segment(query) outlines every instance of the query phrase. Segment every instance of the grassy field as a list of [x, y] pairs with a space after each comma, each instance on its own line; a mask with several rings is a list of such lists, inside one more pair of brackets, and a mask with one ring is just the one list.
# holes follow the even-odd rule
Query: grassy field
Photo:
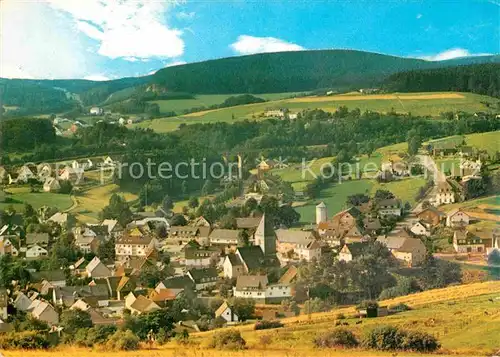
[[[31, 204], [36, 209], [46, 205], [46, 206], [55, 207], [60, 210], [66, 210], [72, 206], [72, 201], [70, 196], [66, 194], [51, 193], [49, 192], [31, 193], [29, 187], [18, 187], [12, 188], [12, 187], [5, 190], [5, 191], [13, 194], [7, 196], [19, 202], [12, 204], [17, 211], [23, 210], [24, 203]], [[0, 209], [4, 209], [12, 203], [0, 203]]]
[[[81, 348], [63, 347], [54, 351], [8, 351], [2, 352], [6, 357], [35, 356], [48, 356], [57, 355], [63, 357], [103, 356], [156, 357], [298, 357], [320, 356], [324, 357], [345, 356], [388, 356], [432, 356], [437, 354], [421, 354], [402, 352], [383, 352], [358, 349], [336, 349], [318, 350], [313, 347], [312, 339], [318, 334], [333, 329], [337, 314], [341, 313], [348, 317], [343, 321], [349, 324], [348, 328], [359, 337], [376, 326], [385, 325], [395, 325], [407, 330], [422, 331], [436, 336], [442, 345], [439, 356], [482, 356], [494, 354], [500, 347], [498, 336], [500, 332], [500, 281], [463, 285], [427, 291], [380, 302], [383, 307], [401, 303], [407, 304], [412, 310], [384, 317], [369, 319], [363, 319], [361, 324], [354, 324], [359, 320], [353, 317], [355, 311], [354, 307], [346, 307], [323, 313], [312, 314], [310, 321], [307, 315], [283, 319], [284, 327], [279, 329], [254, 331], [252, 324], [237, 327], [247, 343], [247, 351], [217, 351], [207, 347], [214, 331], [192, 334], [190, 338], [191, 346], [180, 346], [175, 341], [156, 349], [125, 352], [107, 352]], [[264, 345], [260, 340], [263, 335], [268, 336], [268, 344]]]
[[137, 195], [130, 193], [119, 191], [119, 186], [115, 184], [107, 184], [109, 185], [100, 186], [93, 188], [84, 192], [76, 198], [78, 205], [70, 212], [74, 213], [77, 219], [83, 222], [90, 223], [95, 223], [98, 219], [98, 213], [109, 203], [109, 199], [113, 193], [118, 193], [124, 197], [128, 202], [137, 199]]
[[358, 193], [364, 193], [372, 196], [379, 189], [388, 190], [393, 193], [403, 202], [409, 202], [413, 205], [415, 202], [415, 197], [418, 191], [425, 183], [425, 179], [418, 177], [414, 177], [388, 183], [378, 183], [377, 181], [364, 179], [358, 180], [346, 181], [334, 184], [327, 188], [321, 191], [319, 198], [312, 200], [301, 206], [295, 207], [296, 211], [301, 214], [301, 223], [311, 223], [315, 221], [315, 206], [322, 201], [327, 205], [329, 216], [332, 216], [345, 208], [345, 203], [348, 196]]
[[[206, 111], [173, 118], [161, 118], [135, 124], [139, 127], [150, 128], [159, 132], [165, 132], [176, 130], [181, 123], [188, 124], [218, 122], [232, 122], [247, 119], [265, 119], [260, 116], [268, 109], [287, 108], [294, 113], [306, 109], [320, 108], [331, 112], [342, 106], [346, 106], [350, 109], [358, 108], [362, 111], [369, 110], [381, 112], [388, 112], [393, 110], [402, 113], [410, 112], [415, 115], [434, 116], [439, 116], [441, 112], [462, 110], [467, 112], [488, 111], [487, 107], [480, 101], [495, 103], [496, 99], [490, 97], [469, 93], [437, 92], [438, 93], [424, 93], [373, 95], [365, 95], [355, 94], [318, 97], [316, 96], [286, 99], [279, 99], [293, 95], [293, 93], [257, 95], [274, 101]], [[161, 101], [162, 110], [174, 110], [170, 108], [181, 108], [187, 104]], [[207, 96], [206, 103], [212, 102], [216, 100], [213, 96]], [[197, 99], [188, 105], [196, 106]], [[199, 96], [201, 103], [204, 96]]]
[[314, 174], [312, 174], [307, 170], [303, 170], [303, 166], [302, 163], [298, 164], [292, 164], [285, 168], [277, 168], [270, 171], [274, 175], [280, 176], [283, 180], [291, 183], [295, 191], [300, 191], [305, 189], [305, 186], [316, 178], [315, 175], [320, 175], [321, 168], [326, 169], [335, 157], [323, 157], [325, 158], [318, 159], [313, 162], [308, 162], [304, 164], [305, 167], [309, 167]]
[[480, 150], [485, 150], [491, 155], [500, 150], [500, 131], [494, 131], [496, 132], [479, 133], [466, 135], [466, 144], [472, 146]]

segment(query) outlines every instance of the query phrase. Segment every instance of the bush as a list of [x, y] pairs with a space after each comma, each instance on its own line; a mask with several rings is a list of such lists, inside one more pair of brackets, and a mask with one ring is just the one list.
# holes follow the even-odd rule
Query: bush
[[246, 342], [242, 337], [239, 331], [234, 329], [229, 330], [220, 332], [213, 335], [210, 345], [211, 348], [233, 350], [240, 350], [245, 348]]
[[3, 335], [0, 335], [0, 349], [46, 349], [50, 346], [50, 342], [48, 338], [47, 334], [36, 331], [25, 331], [23, 332], [15, 333], [11, 333]]
[[164, 345], [167, 341], [168, 343], [168, 335], [164, 328], [160, 328], [156, 336], [156, 343], [159, 345]]
[[440, 348], [440, 344], [435, 337], [426, 333], [420, 332], [406, 331], [393, 326], [383, 326], [374, 329], [368, 332], [363, 341], [364, 348], [365, 347], [381, 350], [403, 350], [421, 352], [432, 352]]
[[257, 321], [254, 327], [255, 330], [262, 330], [267, 329], [280, 328], [284, 326], [280, 321], [275, 321], [277, 320], [271, 321], [266, 320]]
[[354, 334], [349, 330], [342, 328], [337, 328], [337, 329], [318, 336], [314, 340], [314, 345], [318, 348], [323, 348], [344, 347], [349, 348], [356, 347], [359, 343]]
[[341, 320], [345, 319], [345, 315], [342, 313], [338, 313], [336, 316], [336, 320]]
[[180, 344], [185, 345], [189, 343], [189, 334], [187, 330], [185, 328], [182, 332], [175, 335], [175, 340]]
[[124, 331], [118, 331], [112, 335], [106, 344], [106, 348], [113, 350], [137, 350], [139, 347], [139, 338], [133, 334], [133, 332], [129, 330]]
[[399, 303], [399, 304], [389, 306], [389, 310], [393, 312], [401, 312], [413, 310], [409, 306], [403, 303]]
[[377, 301], [373, 300], [364, 300], [356, 307], [358, 310], [362, 309], [375, 309], [379, 307], [379, 305]]

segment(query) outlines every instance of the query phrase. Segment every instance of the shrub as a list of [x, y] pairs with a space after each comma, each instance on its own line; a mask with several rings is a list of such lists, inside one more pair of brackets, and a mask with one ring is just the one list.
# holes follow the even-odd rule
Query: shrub
[[185, 328], [182, 332], [175, 335], [175, 340], [180, 344], [185, 345], [189, 343], [189, 334], [187, 330]]
[[336, 316], [336, 320], [341, 320], [345, 319], [345, 315], [342, 313], [338, 313]]
[[168, 343], [168, 336], [164, 328], [160, 328], [156, 336], [156, 343], [159, 345], [164, 345], [167, 341]]
[[389, 310], [393, 312], [401, 312], [408, 311], [412, 310], [411, 307], [403, 303], [399, 303], [399, 304], [389, 306]]
[[210, 345], [210, 347], [218, 349], [236, 350], [240, 350], [245, 348], [246, 342], [242, 337], [239, 331], [234, 329], [229, 330], [220, 332], [213, 335]]
[[394, 350], [401, 349], [403, 338], [404, 337], [400, 330], [396, 327], [392, 326], [382, 326], [374, 329], [368, 332], [363, 341], [363, 345], [366, 347], [381, 350]]
[[433, 336], [429, 334], [421, 332], [415, 331], [417, 332], [407, 331], [403, 340], [403, 344], [402, 349], [407, 350], [419, 352], [432, 352], [440, 348], [440, 344], [437, 339]]
[[285, 326], [281, 322], [276, 320], [272, 321], [265, 320], [261, 320], [261, 321], [256, 322], [254, 328], [256, 330], [261, 330], [268, 329], [279, 328]]
[[379, 307], [379, 305], [377, 301], [373, 300], [363, 300], [357, 307], [358, 310], [363, 309], [374, 309]]
[[404, 350], [420, 352], [431, 352], [440, 348], [440, 344], [435, 337], [426, 333], [420, 332], [406, 331], [393, 326], [383, 326], [374, 329], [368, 332], [363, 341], [364, 348], [365, 347], [381, 350]]
[[314, 345], [319, 348], [324, 348], [343, 347], [350, 348], [355, 347], [359, 344], [354, 334], [349, 330], [342, 328], [338, 328], [334, 330], [318, 336], [314, 340]]
[[137, 350], [139, 347], [139, 338], [133, 334], [133, 332], [129, 330], [124, 331], [118, 331], [113, 334], [110, 338], [106, 344], [107, 348], [114, 350]]
[[46, 349], [50, 346], [50, 342], [48, 338], [47, 334], [36, 331], [25, 331], [23, 332], [15, 333], [11, 333], [4, 335], [0, 335], [0, 349]]

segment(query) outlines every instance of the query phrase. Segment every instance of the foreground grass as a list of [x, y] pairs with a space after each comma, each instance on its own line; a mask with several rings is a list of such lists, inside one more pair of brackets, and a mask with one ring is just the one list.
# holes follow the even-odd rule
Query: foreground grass
[[[322, 356], [326, 357], [345, 356], [363, 357], [374, 356], [480, 356], [491, 355], [500, 348], [500, 341], [498, 337], [500, 332], [500, 281], [464, 285], [432, 290], [383, 301], [379, 304], [386, 306], [402, 303], [409, 305], [413, 310], [381, 318], [363, 319], [361, 324], [355, 324], [359, 320], [352, 317], [355, 312], [354, 307], [336, 309], [329, 312], [312, 314], [311, 319], [306, 315], [281, 320], [286, 325], [281, 329], [253, 331], [253, 323], [236, 327], [246, 341], [248, 349], [244, 351], [216, 351], [207, 347], [215, 330], [190, 335], [191, 346], [180, 346], [175, 342], [170, 342], [166, 345], [157, 349], [126, 352], [108, 352], [95, 349], [64, 347], [51, 351], [2, 351], [5, 357], [44, 356], [76, 357], [91, 356], [183, 357], [297, 357]], [[359, 337], [376, 326], [385, 325], [395, 325], [406, 330], [421, 331], [432, 334], [438, 338], [443, 347], [437, 354], [422, 354], [402, 352], [385, 352], [357, 349], [316, 350], [313, 346], [312, 340], [318, 334], [332, 329], [338, 313], [342, 313], [347, 317], [343, 322], [349, 323], [348, 327]], [[263, 335], [270, 336], [267, 344], [263, 344], [261, 339]]]

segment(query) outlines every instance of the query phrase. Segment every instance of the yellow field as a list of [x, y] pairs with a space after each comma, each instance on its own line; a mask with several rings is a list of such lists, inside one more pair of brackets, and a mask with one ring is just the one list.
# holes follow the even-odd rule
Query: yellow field
[[[336, 350], [318, 350], [313, 347], [312, 340], [319, 333], [332, 329], [337, 313], [343, 313], [347, 318], [343, 320], [356, 335], [360, 336], [366, 331], [383, 324], [395, 325], [408, 330], [419, 330], [435, 335], [442, 344], [442, 349], [438, 352], [439, 356], [480, 356], [491, 355], [500, 348], [498, 336], [500, 336], [500, 281], [492, 281], [432, 290], [380, 302], [382, 306], [404, 303], [410, 306], [413, 310], [379, 318], [363, 319], [361, 324], [356, 324], [357, 318], [351, 317], [355, 311], [354, 307], [341, 308], [325, 313], [316, 313], [311, 315], [311, 320], [305, 315], [282, 320], [284, 328], [271, 330], [253, 331], [253, 323], [237, 327], [247, 343], [248, 350], [237, 352], [216, 351], [207, 347], [214, 330], [190, 335], [191, 346], [179, 346], [175, 341], [156, 349], [148, 350], [146, 345], [141, 351], [125, 352], [111, 352], [69, 347], [62, 347], [53, 351], [36, 352], [30, 351], [8, 351], [2, 352], [5, 357], [57, 356], [62, 357], [104, 356], [151, 357], [298, 357], [321, 356], [326, 357], [345, 356], [363, 357], [374, 356], [425, 356], [421, 354], [401, 352], [396, 353], [390, 352], [367, 351], [362, 349]], [[271, 337], [267, 346], [262, 344], [261, 338], [264, 334]]]
[[75, 197], [77, 201], [77, 206], [70, 211], [75, 214], [77, 219], [87, 223], [97, 222], [97, 214], [109, 203], [109, 199], [113, 193], [118, 193], [124, 197], [128, 202], [137, 199], [137, 195], [126, 192], [121, 192], [118, 185], [114, 184], [109, 184], [107, 185], [99, 186], [84, 192], [80, 195]]
[[350, 100], [354, 101], [367, 100], [423, 100], [446, 99], [461, 99], [465, 97], [461, 94], [457, 93], [439, 93], [435, 94], [420, 94], [416, 95], [406, 94], [390, 94], [368, 95], [354, 95], [350, 94], [346, 95], [328, 96], [306, 97], [296, 98], [288, 100], [288, 102], [302, 103], [307, 102], [316, 102], [339, 101], [345, 101]]

